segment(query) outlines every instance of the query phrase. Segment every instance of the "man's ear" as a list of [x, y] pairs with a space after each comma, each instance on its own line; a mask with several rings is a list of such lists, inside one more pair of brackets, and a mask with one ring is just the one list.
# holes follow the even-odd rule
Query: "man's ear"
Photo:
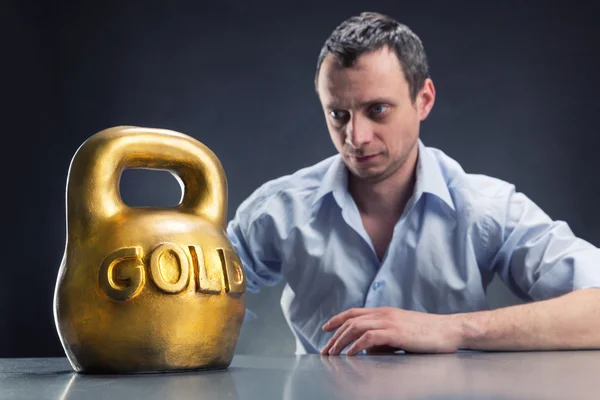
[[417, 103], [417, 110], [419, 117], [421, 121], [427, 118], [435, 102], [435, 97], [436, 93], [433, 81], [427, 77], [422, 88], [417, 95], [416, 101]]

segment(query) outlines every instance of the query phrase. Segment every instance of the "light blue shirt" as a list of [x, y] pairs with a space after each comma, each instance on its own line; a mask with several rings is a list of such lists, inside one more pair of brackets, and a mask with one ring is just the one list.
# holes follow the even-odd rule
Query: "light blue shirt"
[[336, 155], [289, 175], [265, 183], [244, 201], [227, 227], [227, 233], [244, 266], [248, 292], [258, 292], [260, 285], [274, 285], [284, 278], [285, 284], [281, 300], [283, 314], [296, 338], [296, 354], [317, 353], [332, 335], [321, 328], [328, 319], [349, 308], [388, 306], [436, 314], [460, 313], [488, 309], [485, 290], [496, 273], [517, 296], [526, 301], [547, 299], [578, 289], [600, 286], [600, 250], [572, 233], [567, 223], [553, 220], [534, 203], [511, 184], [491, 177], [466, 173], [457, 162], [439, 150], [424, 146], [420, 140], [415, 189], [395, 227], [389, 248], [380, 263], [370, 239], [363, 226], [358, 209], [347, 189], [347, 170], [340, 156]]

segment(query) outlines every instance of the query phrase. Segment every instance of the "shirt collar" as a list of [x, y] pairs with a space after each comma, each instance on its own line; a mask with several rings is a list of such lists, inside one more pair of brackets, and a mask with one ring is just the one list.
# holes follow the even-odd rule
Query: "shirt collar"
[[445, 203], [451, 210], [455, 211], [455, 207], [447, 185], [446, 180], [438, 163], [430, 149], [425, 146], [419, 138], [418, 145], [419, 149], [416, 173], [416, 182], [413, 196], [416, 202], [423, 193], [429, 193], [437, 197]]
[[340, 206], [344, 206], [341, 201], [348, 191], [347, 187], [348, 181], [348, 171], [344, 163], [340, 154], [338, 154], [332, 157], [332, 162], [326, 172], [322, 180], [312, 204], [314, 206], [322, 197], [331, 192]]
[[[428, 148], [418, 139], [418, 155], [416, 171], [416, 182], [413, 197], [415, 202], [420, 198], [423, 193], [429, 193], [441, 199], [448, 207], [454, 211], [455, 207], [440, 166]], [[344, 208], [346, 198], [349, 194], [347, 189], [348, 175], [348, 171], [340, 155], [333, 156], [333, 160], [324, 176], [313, 201], [313, 207], [322, 197], [331, 192], [339, 205]]]

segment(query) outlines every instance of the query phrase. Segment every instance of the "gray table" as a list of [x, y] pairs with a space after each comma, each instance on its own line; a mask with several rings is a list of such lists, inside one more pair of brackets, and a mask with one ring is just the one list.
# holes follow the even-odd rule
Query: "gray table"
[[75, 374], [65, 358], [0, 359], [0, 399], [111, 399], [261, 399], [299, 399], [306, 400], [329, 399], [556, 399], [600, 399], [600, 351], [579, 351], [572, 352], [487, 353], [467, 352], [445, 355], [344, 356], [322, 357], [318, 355], [279, 358], [237, 355], [229, 369], [218, 371], [139, 375], [95, 376]]

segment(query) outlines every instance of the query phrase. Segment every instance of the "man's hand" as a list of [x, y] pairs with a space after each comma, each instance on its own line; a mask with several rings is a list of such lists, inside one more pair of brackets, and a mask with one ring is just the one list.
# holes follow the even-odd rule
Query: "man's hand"
[[338, 329], [322, 350], [321, 354], [339, 354], [353, 342], [346, 355], [354, 355], [365, 349], [369, 352], [389, 348], [418, 353], [451, 353], [459, 349], [500, 351], [586, 349], [600, 349], [600, 288], [579, 289], [555, 298], [491, 310], [445, 315], [430, 314], [388, 307], [376, 308], [354, 308], [336, 315], [322, 327], [327, 332]]
[[462, 327], [460, 320], [450, 315], [436, 315], [388, 307], [379, 308], [354, 308], [336, 315], [323, 325], [323, 329], [328, 332], [338, 329], [322, 350], [321, 354], [337, 355], [341, 353], [345, 347], [354, 342], [351, 347], [347, 350], [346, 355], [354, 355], [365, 349], [369, 352], [378, 352], [384, 349], [421, 353], [449, 353], [456, 352], [461, 345], [462, 338], [461, 331]]

